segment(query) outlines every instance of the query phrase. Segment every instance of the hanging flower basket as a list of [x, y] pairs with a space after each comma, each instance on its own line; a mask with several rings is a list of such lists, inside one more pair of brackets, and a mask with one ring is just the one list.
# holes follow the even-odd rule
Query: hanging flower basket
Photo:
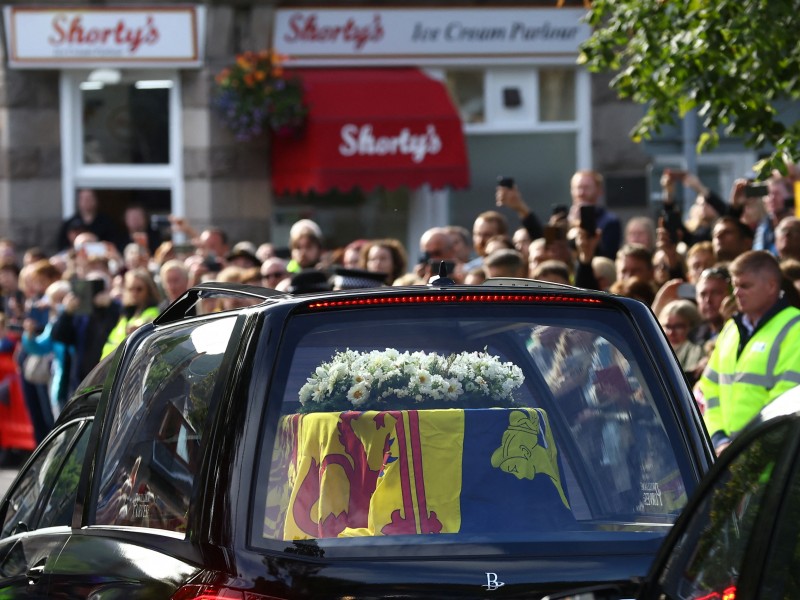
[[280, 55], [272, 51], [263, 50], [259, 52], [247, 52], [237, 55], [235, 63], [219, 72], [215, 79], [213, 107], [238, 140], [247, 141], [258, 137], [268, 130], [280, 135], [296, 135], [304, 126], [308, 110], [303, 101], [303, 90], [299, 79], [287, 77], [281, 65]]

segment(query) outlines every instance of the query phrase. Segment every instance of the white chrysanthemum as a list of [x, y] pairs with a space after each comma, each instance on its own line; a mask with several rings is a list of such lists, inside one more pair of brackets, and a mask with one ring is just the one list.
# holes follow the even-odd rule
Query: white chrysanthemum
[[460, 397], [463, 392], [463, 388], [461, 382], [454, 378], [446, 380], [446, 385], [444, 393], [445, 398], [450, 401], [455, 401]]
[[363, 382], [353, 385], [348, 391], [347, 398], [352, 404], [355, 407], [362, 405], [369, 397], [369, 388], [367, 384]]

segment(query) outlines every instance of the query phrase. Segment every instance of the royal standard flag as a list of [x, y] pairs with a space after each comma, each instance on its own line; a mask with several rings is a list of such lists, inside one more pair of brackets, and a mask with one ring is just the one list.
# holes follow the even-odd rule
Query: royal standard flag
[[562, 482], [556, 445], [547, 414], [541, 409], [523, 408], [519, 409], [470, 409], [379, 411], [304, 414], [285, 417], [282, 422], [274, 456], [264, 535], [290, 540], [331, 537], [507, 531], [520, 533], [533, 529], [561, 529], [575, 523]]

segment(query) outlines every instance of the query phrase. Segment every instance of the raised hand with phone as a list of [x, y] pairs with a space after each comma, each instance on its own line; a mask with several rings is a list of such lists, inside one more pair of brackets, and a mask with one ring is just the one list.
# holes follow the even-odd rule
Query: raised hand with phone
[[520, 219], [522, 225], [528, 232], [531, 239], [542, 237], [543, 232], [541, 224], [536, 216], [524, 200], [515, 182], [514, 178], [502, 175], [498, 175], [495, 190], [495, 205], [498, 207], [506, 207], [514, 211]]

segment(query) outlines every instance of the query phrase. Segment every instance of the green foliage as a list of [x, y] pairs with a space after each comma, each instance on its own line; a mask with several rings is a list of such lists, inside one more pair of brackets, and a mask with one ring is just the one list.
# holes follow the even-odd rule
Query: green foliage
[[784, 123], [779, 118], [775, 102], [800, 99], [800, 47], [794, 39], [800, 27], [800, 5], [797, 1], [745, 0], [593, 0], [587, 20], [595, 32], [581, 48], [579, 61], [593, 71], [613, 70], [617, 73], [611, 84], [621, 97], [646, 105], [646, 112], [630, 135], [636, 142], [645, 139], [695, 108], [706, 130], [699, 138], [698, 151], [709, 150], [718, 145], [721, 131], [728, 136], [741, 138], [747, 146], [759, 150], [773, 150], [771, 156], [756, 166], [762, 173], [776, 167], [785, 172], [784, 161], [799, 159], [800, 122]]

